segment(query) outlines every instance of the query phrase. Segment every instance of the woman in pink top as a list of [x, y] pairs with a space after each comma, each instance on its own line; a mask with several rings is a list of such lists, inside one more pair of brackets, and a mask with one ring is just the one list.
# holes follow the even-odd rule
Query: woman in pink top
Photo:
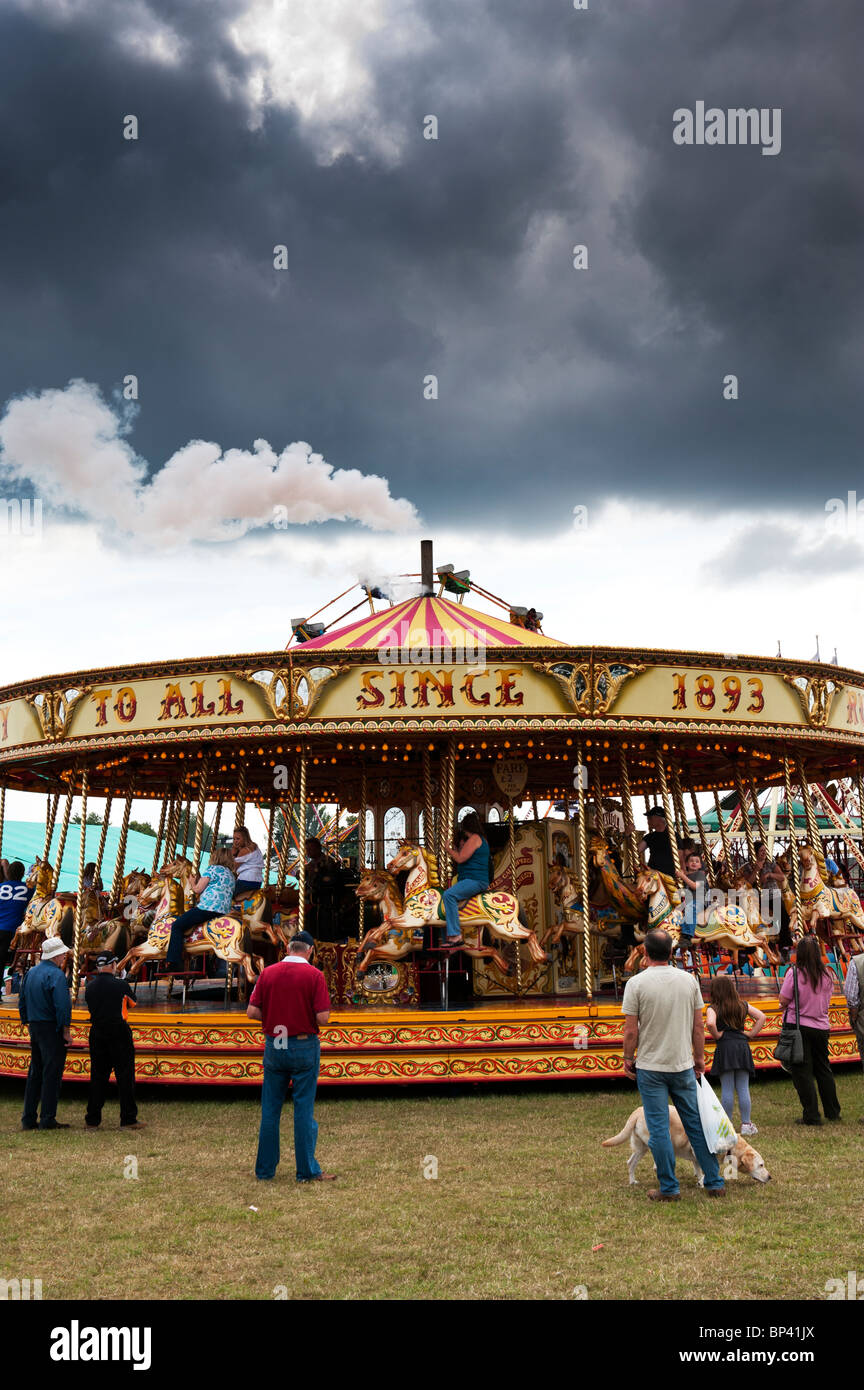
[[[785, 973], [780, 992], [780, 999], [786, 1006], [786, 1022], [800, 1027], [804, 1045], [804, 1060], [790, 1066], [792, 1079], [802, 1105], [803, 1115], [795, 1123], [807, 1125], [821, 1125], [817, 1095], [817, 1086], [826, 1120], [839, 1122], [841, 1115], [834, 1080], [828, 1060], [829, 1017], [828, 1010], [834, 987], [833, 977], [823, 962], [819, 941], [813, 934], [803, 937], [798, 943], [795, 954], [795, 964]], [[800, 1020], [796, 1016], [793, 973], [797, 977], [800, 1008]]]

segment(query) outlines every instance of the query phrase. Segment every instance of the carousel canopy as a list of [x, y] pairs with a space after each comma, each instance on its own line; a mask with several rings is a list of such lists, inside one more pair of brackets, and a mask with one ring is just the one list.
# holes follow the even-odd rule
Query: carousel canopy
[[498, 648], [518, 648], [565, 647], [565, 643], [440, 597], [414, 597], [338, 629], [329, 631], [300, 645], [301, 651], [367, 650], [373, 648], [412, 650], [449, 648], [453, 649]]

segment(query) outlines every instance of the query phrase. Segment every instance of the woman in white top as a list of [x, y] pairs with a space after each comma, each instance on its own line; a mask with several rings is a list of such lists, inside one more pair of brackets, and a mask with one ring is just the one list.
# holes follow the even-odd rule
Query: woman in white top
[[264, 859], [261, 851], [252, 839], [247, 829], [243, 826], [236, 826], [233, 833], [233, 853], [236, 865], [237, 879], [234, 891], [234, 898], [261, 888], [264, 871]]

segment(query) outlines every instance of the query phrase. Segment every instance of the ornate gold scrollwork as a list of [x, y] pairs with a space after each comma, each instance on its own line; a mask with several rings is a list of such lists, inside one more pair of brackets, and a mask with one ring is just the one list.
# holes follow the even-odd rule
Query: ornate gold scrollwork
[[258, 687], [264, 693], [269, 707], [274, 717], [281, 720], [292, 718], [302, 720], [311, 713], [324, 686], [347, 669], [346, 665], [339, 666], [285, 667], [270, 671], [246, 671], [236, 673], [239, 678]]
[[36, 712], [44, 737], [50, 739], [60, 739], [66, 737], [73, 712], [82, 699], [90, 693], [91, 687], [44, 692], [25, 696], [26, 701]]
[[783, 680], [795, 691], [808, 725], [813, 728], [822, 729], [826, 727], [836, 697], [844, 688], [843, 684], [832, 679], [820, 676], [815, 677], [795, 676], [784, 672]]
[[623, 685], [630, 679], [647, 668], [644, 664], [627, 665], [611, 662], [595, 664], [590, 662], [573, 663], [569, 662], [533, 663], [533, 669], [554, 677], [564, 691], [569, 703], [578, 714], [585, 716], [604, 715], [611, 710]]

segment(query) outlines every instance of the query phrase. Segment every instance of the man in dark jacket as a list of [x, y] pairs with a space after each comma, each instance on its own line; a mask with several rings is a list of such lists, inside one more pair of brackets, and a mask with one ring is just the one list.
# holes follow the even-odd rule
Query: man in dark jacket
[[112, 1070], [116, 1078], [120, 1104], [120, 1128], [142, 1129], [145, 1122], [138, 1122], [134, 1086], [135, 1058], [132, 1032], [126, 1018], [126, 1011], [130, 1000], [134, 1008], [135, 1000], [129, 983], [116, 977], [117, 956], [106, 952], [96, 957], [97, 973], [88, 981], [85, 991], [85, 1000], [90, 1013], [91, 1023], [89, 1035], [90, 1083], [85, 1125], [88, 1132], [96, 1131], [101, 1123], [102, 1111]]
[[38, 1126], [41, 1130], [68, 1128], [68, 1123], [57, 1122], [56, 1112], [68, 1044], [71, 1040], [71, 1003], [69, 989], [64, 969], [69, 949], [58, 936], [43, 941], [40, 963], [27, 972], [19, 995], [19, 1017], [28, 1027], [31, 1044], [31, 1059], [26, 1083], [21, 1128], [26, 1131], [37, 1128], [37, 1112], [41, 1104]]

